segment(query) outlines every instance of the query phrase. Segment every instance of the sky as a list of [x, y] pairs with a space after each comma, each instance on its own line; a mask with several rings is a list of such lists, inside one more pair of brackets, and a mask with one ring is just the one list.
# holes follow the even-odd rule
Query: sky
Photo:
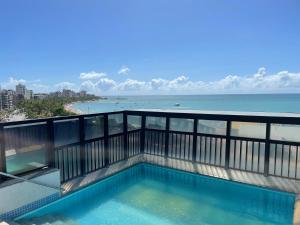
[[13, 88], [16, 83], [24, 83], [36, 92], [45, 92], [69, 88], [76, 90], [84, 90], [101, 95], [152, 94], [212, 94], [235, 93], [300, 93], [300, 0], [294, 0], [167, 0], [42, 0], [2, 0], [0, 4], [0, 83], [2, 88]]

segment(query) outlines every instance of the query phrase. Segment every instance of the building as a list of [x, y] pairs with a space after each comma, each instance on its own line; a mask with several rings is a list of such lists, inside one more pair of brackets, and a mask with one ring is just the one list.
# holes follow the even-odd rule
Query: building
[[62, 97], [62, 92], [58, 91], [50, 93], [50, 97]]
[[79, 94], [80, 97], [85, 97], [87, 94], [87, 92], [85, 91], [80, 91]]
[[22, 84], [18, 84], [17, 86], [16, 84], [16, 95], [18, 96], [19, 95], [25, 97], [26, 91], [26, 86]]
[[70, 98], [71, 97], [75, 97], [76, 95], [76, 93], [74, 91], [66, 89], [63, 89], [62, 93], [62, 97]]
[[33, 99], [36, 99], [41, 100], [45, 99], [49, 97], [49, 95], [45, 93], [38, 93], [33, 95]]
[[12, 90], [4, 90], [2, 91], [1, 92], [1, 100], [2, 110], [12, 110], [14, 109], [15, 101], [15, 92]]
[[26, 88], [25, 92], [25, 96], [23, 97], [27, 100], [33, 99], [33, 91], [31, 90], [27, 90]]
[[2, 91], [0, 89], [0, 111], [4, 110], [3, 109], [2, 98]]

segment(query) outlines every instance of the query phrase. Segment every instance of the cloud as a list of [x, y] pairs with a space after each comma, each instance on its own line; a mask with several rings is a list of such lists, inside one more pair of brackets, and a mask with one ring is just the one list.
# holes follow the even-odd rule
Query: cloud
[[50, 86], [42, 83], [42, 82], [40, 79], [32, 80], [18, 79], [13, 77], [9, 77], [8, 80], [2, 83], [1, 84], [1, 88], [4, 89], [10, 89], [15, 90], [15, 86], [19, 84], [23, 84], [26, 85], [26, 88], [35, 90], [37, 92], [47, 92], [50, 90]]
[[128, 67], [124, 66], [121, 66], [123, 67], [118, 71], [118, 74], [129, 75], [127, 74], [131, 71], [130, 70]]
[[88, 80], [81, 83], [80, 88], [80, 89], [95, 93], [95, 94], [99, 94], [102, 93], [102, 95], [104, 91], [111, 91], [117, 87], [117, 82], [114, 81], [114, 80], [107, 78], [102, 78], [96, 81]]
[[82, 80], [87, 80], [98, 79], [106, 76], [106, 74], [102, 72], [98, 72], [92, 71], [91, 72], [83, 73], [80, 74], [79, 78]]
[[122, 82], [115, 86], [115, 89], [118, 91], [141, 91], [139, 90], [147, 91], [151, 90], [151, 89], [148, 83], [144, 81], [140, 81], [132, 79], [127, 79], [126, 81]]
[[93, 89], [98, 93], [115, 95], [116, 94], [205, 94], [248, 93], [277, 93], [300, 92], [300, 73], [292, 73], [287, 71], [283, 71], [273, 74], [267, 74], [266, 68], [262, 67], [256, 73], [247, 76], [231, 75], [227, 75], [222, 79], [208, 82], [200, 81], [202, 80], [195, 81], [184, 75], [179, 76], [172, 79], [154, 78], [149, 81], [130, 79], [120, 82], [118, 82], [108, 78], [104, 78], [97, 81], [91, 81], [85, 82], [81, 85], [89, 89]]
[[75, 88], [75, 84], [70, 82], [64, 81], [66, 82], [61, 82], [54, 85], [54, 87], [60, 90], [65, 89], [73, 89]]
[[100, 75], [103, 73], [92, 72], [82, 73], [80, 77], [80, 82], [62, 82], [54, 85], [44, 84], [39, 80], [30, 81], [22, 79], [18, 79], [11, 77], [5, 82], [1, 83], [1, 87], [7, 89], [15, 89], [15, 85], [19, 83], [25, 83], [28, 89], [32, 89], [36, 92], [47, 92], [56, 90], [60, 90], [64, 88], [75, 90], [85, 90], [91, 93], [102, 95], [115, 95], [130, 94], [134, 95], [149, 94], [224, 94], [257, 93], [300, 93], [300, 72], [281, 71], [273, 74], [268, 74], [266, 69], [263, 67], [258, 69], [255, 73], [245, 76], [230, 74], [221, 79], [207, 82], [199, 80], [191, 80], [187, 75], [181, 75], [172, 79], [166, 79], [159, 77], [147, 81], [143, 80], [131, 79], [129, 78], [123, 81], [116, 81], [106, 76]]

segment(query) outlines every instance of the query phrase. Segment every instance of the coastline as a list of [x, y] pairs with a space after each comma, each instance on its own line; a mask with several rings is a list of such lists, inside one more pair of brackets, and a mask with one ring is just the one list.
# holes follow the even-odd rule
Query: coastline
[[64, 105], [64, 109], [69, 112], [74, 113], [78, 115], [84, 114], [82, 111], [75, 108], [74, 108], [73, 104], [76, 102], [71, 102], [73, 103], [69, 103]]

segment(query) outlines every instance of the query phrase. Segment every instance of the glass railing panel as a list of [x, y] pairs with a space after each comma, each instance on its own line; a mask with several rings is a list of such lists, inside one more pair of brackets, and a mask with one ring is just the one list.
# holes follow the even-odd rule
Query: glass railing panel
[[46, 160], [46, 154], [47, 132], [47, 127], [46, 123], [38, 123], [34, 124], [28, 124], [22, 125], [8, 126], [4, 127], [5, 151], [7, 173], [13, 174], [17, 174], [22, 173], [39, 168], [45, 167], [47, 163]]
[[296, 142], [300, 142], [300, 125], [284, 124], [271, 124], [271, 138], [272, 140], [291, 141]]
[[55, 147], [66, 145], [79, 142], [79, 120], [77, 119], [68, 119], [70, 120], [66, 120], [54, 121], [54, 141]]
[[266, 125], [265, 123], [247, 122], [233, 121], [231, 127], [231, 136], [243, 137], [256, 138], [265, 139], [266, 137]]
[[127, 127], [128, 131], [134, 130], [141, 129], [141, 121], [142, 117], [141, 116], [129, 115], [127, 117]]
[[146, 128], [151, 129], [165, 130], [166, 128], [166, 118], [164, 117], [157, 117], [147, 116], [146, 119]]
[[198, 120], [198, 128], [197, 126], [198, 133], [211, 134], [222, 135], [226, 135], [226, 121], [210, 120]]
[[90, 117], [86, 117], [84, 118], [85, 136], [85, 140], [88, 140], [103, 137], [104, 135], [104, 116], [102, 115], [98, 116]]
[[174, 118], [170, 118], [170, 130], [172, 131], [189, 132], [193, 132], [194, 122], [194, 120], [192, 119], [175, 118]]
[[121, 114], [109, 114], [108, 117], [108, 125], [109, 135], [111, 135], [121, 133], [123, 132], [123, 114], [119, 113]]

